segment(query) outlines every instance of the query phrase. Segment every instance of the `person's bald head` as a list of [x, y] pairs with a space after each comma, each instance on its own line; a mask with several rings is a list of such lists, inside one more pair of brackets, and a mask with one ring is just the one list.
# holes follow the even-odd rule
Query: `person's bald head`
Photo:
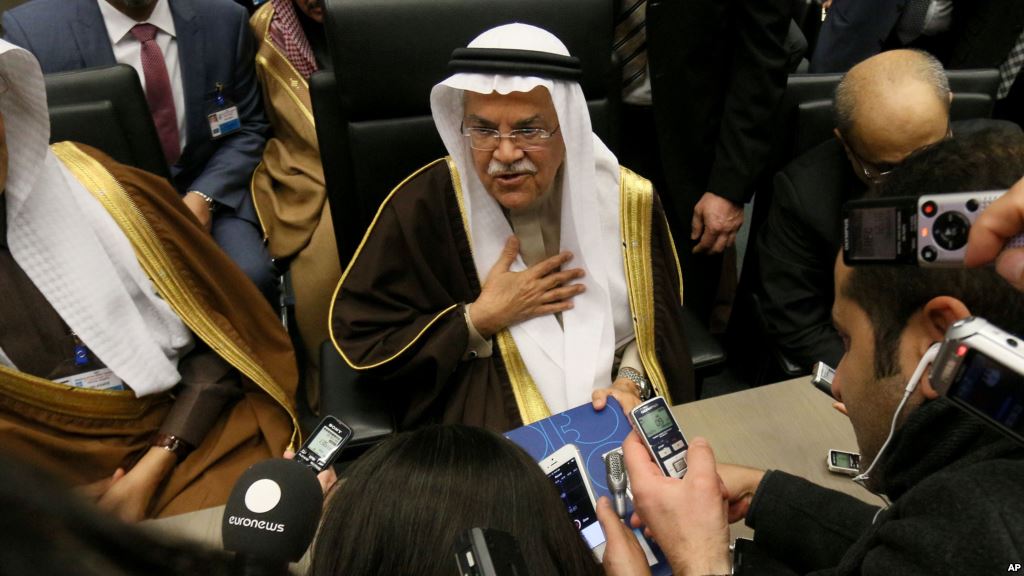
[[927, 53], [914, 50], [893, 50], [879, 54], [856, 65], [845, 75], [836, 89], [835, 100], [836, 132], [846, 147], [855, 171], [864, 179], [864, 172], [886, 172], [916, 150], [942, 140], [949, 132], [949, 111], [951, 96], [947, 77], [941, 63]]

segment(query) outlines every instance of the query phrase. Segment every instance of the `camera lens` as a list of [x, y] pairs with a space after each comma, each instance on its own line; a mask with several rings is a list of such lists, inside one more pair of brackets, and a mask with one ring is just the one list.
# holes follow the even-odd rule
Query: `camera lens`
[[921, 258], [927, 262], [934, 262], [937, 256], [937, 252], [934, 248], [930, 246], [925, 246], [921, 251]]
[[940, 214], [936, 219], [932, 228], [932, 234], [936, 243], [943, 249], [952, 251], [960, 249], [966, 244], [970, 225], [970, 220], [960, 212], [951, 211]]

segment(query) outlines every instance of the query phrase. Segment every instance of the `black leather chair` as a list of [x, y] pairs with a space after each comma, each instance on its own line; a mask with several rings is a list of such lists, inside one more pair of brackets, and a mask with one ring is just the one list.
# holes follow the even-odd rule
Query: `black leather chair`
[[166, 178], [171, 177], [138, 75], [132, 67], [122, 64], [113, 66], [45, 75], [45, 82], [51, 127], [50, 142], [73, 141], [89, 145], [101, 150], [119, 162], [142, 169]]
[[[807, 74], [790, 76], [783, 106], [782, 121], [794, 125], [793, 130], [785, 133], [792, 139], [790, 147], [783, 147], [781, 151], [794, 158], [833, 136], [834, 121], [832, 107], [834, 91], [842, 76], [838, 74]], [[948, 70], [947, 74], [954, 97], [950, 111], [952, 120], [958, 120], [991, 117], [995, 102], [995, 96], [999, 80], [998, 69], [980, 69], [976, 70]], [[779, 167], [785, 166], [785, 161]]]
[[[505, 23], [520, 22], [541, 26], [558, 36], [583, 63], [582, 88], [587, 99], [595, 132], [614, 150], [617, 142], [616, 126], [620, 101], [618, 68], [612, 57], [613, 4], [611, 0], [523, 0], [518, 2], [479, 0], [470, 3], [459, 0], [385, 1], [377, 0], [326, 0], [326, 28], [334, 69], [315, 73], [309, 83], [341, 260], [347, 264], [385, 195], [406, 176], [427, 163], [446, 154], [430, 115], [429, 90], [448, 74], [447, 64], [453, 49], [464, 46], [483, 30]], [[342, 418], [354, 428], [353, 446], [372, 444], [393, 431], [393, 420], [379, 399], [366, 397], [373, 385], [366, 374], [357, 374], [347, 366], [328, 341], [322, 349], [321, 408]], [[724, 352], [707, 333], [690, 337], [692, 347], [705, 368], [714, 370], [724, 362]]]

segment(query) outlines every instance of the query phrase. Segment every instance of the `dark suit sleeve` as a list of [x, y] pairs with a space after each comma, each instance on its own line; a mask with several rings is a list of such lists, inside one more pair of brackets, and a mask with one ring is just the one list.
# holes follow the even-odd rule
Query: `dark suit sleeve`
[[787, 358], [806, 369], [819, 359], [835, 367], [843, 354], [842, 342], [831, 322], [831, 308], [833, 300], [833, 270], [835, 255], [831, 251], [831, 242], [817, 234], [809, 223], [812, 207], [804, 206], [788, 175], [782, 171], [776, 175], [773, 199], [768, 216], [757, 235], [757, 250], [760, 275], [756, 290], [760, 301], [765, 331], [774, 344]]
[[29, 36], [25, 32], [21, 24], [10, 10], [3, 13], [2, 20], [3, 33], [4, 33], [3, 39], [9, 42], [32, 52], [34, 52], [31, 45]]
[[790, 22], [790, 2], [786, 0], [745, 0], [738, 3], [734, 23], [736, 30], [736, 46], [716, 149], [715, 158], [709, 181], [709, 191], [741, 205], [749, 200], [753, 192], [753, 183], [763, 169], [770, 150], [771, 120], [786, 88], [788, 54], [785, 44]]
[[890, 35], [903, 10], [906, 0], [834, 0], [827, 17], [821, 27], [813, 55], [811, 59], [809, 71], [813, 73], [836, 73], [845, 72], [861, 61], [881, 52], [885, 41]]
[[240, 206], [251, 201], [249, 186], [252, 174], [261, 158], [269, 125], [266, 118], [255, 73], [255, 43], [243, 9], [238, 7], [238, 17], [234, 27], [237, 38], [237, 47], [235, 52], [234, 75], [229, 95], [237, 107], [242, 125], [240, 130], [226, 138], [207, 162], [201, 174], [192, 181], [188, 189], [200, 191], [214, 198], [218, 203], [226, 205], [238, 211]]

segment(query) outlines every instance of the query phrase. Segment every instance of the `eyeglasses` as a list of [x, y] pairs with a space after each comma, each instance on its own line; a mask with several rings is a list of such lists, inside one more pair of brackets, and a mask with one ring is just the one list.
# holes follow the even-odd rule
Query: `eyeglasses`
[[876, 165], [866, 161], [851, 149], [850, 152], [856, 160], [865, 179], [874, 184], [880, 184], [894, 171], [895, 167], [888, 164]]
[[506, 138], [511, 140], [512, 144], [523, 151], [533, 151], [546, 148], [549, 144], [550, 138], [558, 132], [559, 126], [551, 131], [539, 128], [521, 128], [512, 130], [506, 135], [495, 129], [469, 126], [462, 124], [461, 133], [468, 138], [472, 149], [483, 151], [495, 151], [500, 145], [501, 140]]
[[[850, 147], [849, 148], [850, 153], [857, 162], [862, 173], [867, 180], [873, 184], [878, 185], [882, 183], [895, 169], [897, 165], [889, 164], [874, 164], [865, 160]], [[946, 135], [943, 139], [944, 140], [953, 138], [952, 126], [948, 125]], [[939, 143], [938, 142], [924, 146], [915, 150], [914, 153], [927, 149]]]

